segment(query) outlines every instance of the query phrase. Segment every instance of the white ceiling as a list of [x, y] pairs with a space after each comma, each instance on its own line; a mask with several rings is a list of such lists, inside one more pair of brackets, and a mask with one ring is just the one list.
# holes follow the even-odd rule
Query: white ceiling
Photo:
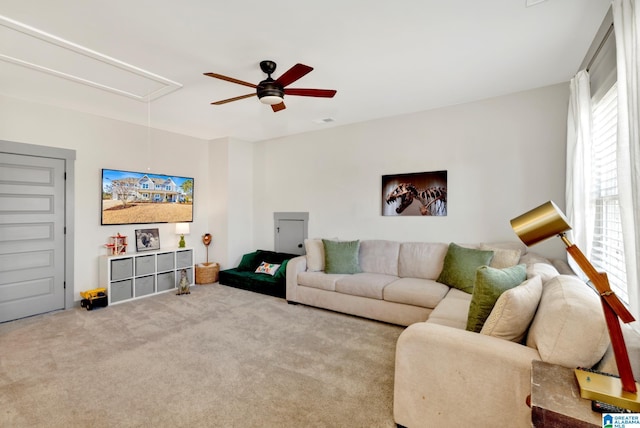
[[[447, 106], [567, 81], [577, 70], [610, 5], [610, 0], [550, 0], [526, 8], [527, 0], [406, 0], [402, 1], [354, 0], [295, 1], [291, 0], [110, 0], [1, 0], [0, 15], [95, 53], [97, 57], [107, 56], [183, 85], [151, 102], [114, 93], [0, 59], [0, 94], [78, 110], [158, 128], [206, 139], [228, 137], [254, 141]], [[338, 94], [332, 99], [285, 96], [286, 110], [276, 113], [254, 97], [215, 107], [208, 103], [252, 92], [250, 88], [204, 76], [203, 72], [214, 72], [257, 84], [264, 76], [258, 62], [268, 58], [278, 63], [275, 78], [299, 61], [316, 69], [289, 87], [336, 89]], [[51, 50], [51, 43], [10, 35], [6, 25], [0, 31], [0, 55], [28, 54], [29, 61], [88, 75], [106, 75], [103, 62], [69, 58], [68, 49]], [[112, 83], [127, 86], [117, 75]], [[334, 121], [318, 124], [328, 117]]]

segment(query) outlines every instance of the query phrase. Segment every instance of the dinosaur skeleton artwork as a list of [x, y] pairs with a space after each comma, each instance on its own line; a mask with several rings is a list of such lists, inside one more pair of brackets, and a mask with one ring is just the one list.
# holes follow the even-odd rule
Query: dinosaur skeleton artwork
[[433, 186], [422, 190], [417, 188], [413, 183], [401, 183], [392, 191], [386, 197], [385, 201], [388, 205], [399, 201], [399, 206], [395, 208], [396, 213], [400, 214], [413, 203], [414, 199], [420, 202], [420, 213], [424, 216], [445, 216], [447, 213], [447, 191], [446, 187], [440, 186]]

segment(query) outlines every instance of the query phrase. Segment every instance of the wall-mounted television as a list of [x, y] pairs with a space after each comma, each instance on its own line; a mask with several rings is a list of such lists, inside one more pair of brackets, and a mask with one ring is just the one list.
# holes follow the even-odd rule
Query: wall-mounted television
[[151, 173], [136, 172], [108, 169], [102, 169], [101, 188], [101, 225], [108, 225], [191, 222], [193, 222], [193, 211], [194, 179], [189, 177], [174, 176]]

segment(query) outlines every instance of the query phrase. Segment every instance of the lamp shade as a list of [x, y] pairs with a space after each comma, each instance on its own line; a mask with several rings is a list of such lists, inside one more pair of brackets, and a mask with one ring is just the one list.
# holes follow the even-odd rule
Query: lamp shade
[[176, 223], [176, 228], [175, 233], [178, 235], [182, 235], [189, 234], [190, 232], [190, 228], [189, 223]]
[[534, 245], [546, 239], [560, 234], [571, 229], [565, 216], [552, 200], [545, 203], [511, 220], [511, 225], [514, 231], [526, 246]]

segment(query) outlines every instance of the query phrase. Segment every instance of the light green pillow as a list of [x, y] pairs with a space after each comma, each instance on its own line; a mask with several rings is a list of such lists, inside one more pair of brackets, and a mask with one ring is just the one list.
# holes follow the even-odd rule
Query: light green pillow
[[489, 316], [496, 302], [502, 293], [521, 284], [527, 279], [526, 274], [526, 264], [522, 264], [502, 269], [498, 269], [487, 266], [482, 266], [477, 269], [476, 274], [475, 284], [469, 309], [466, 330], [476, 332], [480, 332], [485, 322]]
[[475, 277], [477, 268], [483, 265], [488, 265], [494, 255], [494, 251], [483, 250], [479, 250], [462, 247], [454, 243], [451, 243], [445, 256], [443, 269], [436, 281], [458, 289], [468, 293], [472, 293], [474, 286]]
[[325, 258], [325, 273], [334, 274], [352, 274], [361, 272], [359, 264], [359, 248], [360, 244], [359, 240], [353, 241], [335, 241], [322, 239]]

